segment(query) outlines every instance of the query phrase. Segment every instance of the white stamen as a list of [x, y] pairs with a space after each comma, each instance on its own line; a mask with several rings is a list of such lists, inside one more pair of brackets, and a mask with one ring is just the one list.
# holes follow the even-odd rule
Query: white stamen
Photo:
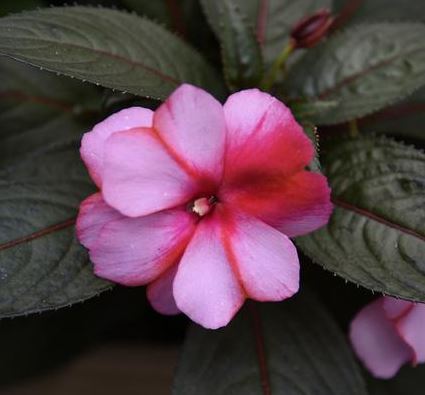
[[211, 208], [211, 204], [207, 198], [203, 197], [198, 199], [194, 201], [192, 209], [192, 211], [200, 216], [204, 216], [205, 215], [209, 212]]

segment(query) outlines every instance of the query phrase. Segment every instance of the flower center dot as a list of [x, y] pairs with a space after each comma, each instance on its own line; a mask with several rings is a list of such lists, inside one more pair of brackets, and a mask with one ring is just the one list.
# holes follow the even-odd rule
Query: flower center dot
[[204, 216], [211, 211], [213, 207], [217, 200], [214, 196], [213, 196], [209, 198], [203, 197], [196, 199], [191, 207], [192, 212], [200, 216]]

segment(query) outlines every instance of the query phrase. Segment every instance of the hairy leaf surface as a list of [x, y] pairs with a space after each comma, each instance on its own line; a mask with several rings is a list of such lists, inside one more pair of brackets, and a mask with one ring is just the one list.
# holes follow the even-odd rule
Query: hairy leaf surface
[[409, 300], [425, 301], [425, 154], [413, 148], [385, 138], [363, 138], [355, 140], [347, 140], [328, 147], [324, 161], [325, 173], [328, 177], [332, 188], [335, 210], [327, 226], [309, 235], [297, 238], [297, 245], [313, 259], [327, 269], [369, 289]]
[[110, 9], [75, 6], [44, 9], [13, 15], [0, 19], [0, 53], [30, 64], [107, 87], [144, 96], [163, 99], [181, 83], [186, 82], [200, 86], [214, 93], [221, 93], [221, 82], [212, 68], [205, 62], [201, 56], [181, 40], [155, 23], [136, 15]]
[[373, 23], [356, 26], [336, 35], [323, 44], [312, 49], [290, 72], [286, 89], [293, 95], [339, 102], [338, 106], [313, 118], [313, 122], [321, 124], [335, 124], [361, 117], [377, 111], [400, 100], [425, 84], [425, 25], [418, 23]]

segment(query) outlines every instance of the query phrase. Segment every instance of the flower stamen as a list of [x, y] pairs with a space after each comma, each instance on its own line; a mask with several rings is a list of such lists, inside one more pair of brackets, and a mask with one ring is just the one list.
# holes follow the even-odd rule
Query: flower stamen
[[210, 212], [213, 207], [213, 206], [217, 201], [216, 197], [212, 196], [209, 198], [204, 197], [196, 199], [193, 203], [190, 210], [201, 217], [204, 216]]

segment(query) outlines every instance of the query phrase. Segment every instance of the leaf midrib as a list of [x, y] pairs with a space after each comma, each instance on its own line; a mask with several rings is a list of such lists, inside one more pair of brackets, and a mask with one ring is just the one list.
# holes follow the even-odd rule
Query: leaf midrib
[[29, 102], [47, 106], [48, 107], [68, 113], [73, 113], [73, 104], [70, 102], [53, 98], [47, 96], [37, 95], [30, 95], [24, 92], [17, 90], [10, 90], [6, 91], [0, 92], [0, 100], [7, 99], [23, 102]]
[[396, 55], [390, 58], [383, 60], [360, 71], [344, 78], [333, 86], [327, 89], [318, 95], [317, 98], [321, 100], [325, 99], [337, 92], [347, 85], [351, 84], [360, 78], [365, 76], [370, 72], [380, 68], [380, 67], [384, 67], [390, 64], [394, 61], [400, 58], [408, 57], [414, 53], [425, 50], [423, 48], [417, 48], [408, 52]]
[[77, 219], [74, 217], [42, 229], [34, 232], [25, 236], [20, 237], [16, 239], [8, 241], [4, 243], [0, 244], [0, 251], [6, 250], [14, 247], [21, 244], [26, 243], [62, 230], [74, 225]]
[[[174, 86], [178, 86], [182, 82], [168, 75], [141, 62], [130, 59], [123, 56], [102, 50], [98, 48], [89, 47], [77, 44], [66, 42], [62, 42], [55, 40], [42, 38], [36, 37], [38, 38], [31, 37], [21, 36], [18, 38], [34, 41], [38, 43], [44, 43], [50, 45], [63, 45], [78, 49], [87, 51], [91, 52], [118, 60], [129, 65], [133, 67], [139, 67], [150, 73], [154, 74], [161, 79], [166, 82]], [[2, 48], [0, 51], [2, 54], [13, 58], [13, 56]], [[31, 58], [27, 56], [24, 57], [30, 61], [31, 61]]]
[[355, 213], [368, 218], [401, 232], [417, 238], [422, 241], [425, 241], [425, 236], [416, 231], [415, 231], [376, 214], [364, 208], [358, 207], [346, 201], [336, 197], [332, 197], [332, 203], [336, 206]]

